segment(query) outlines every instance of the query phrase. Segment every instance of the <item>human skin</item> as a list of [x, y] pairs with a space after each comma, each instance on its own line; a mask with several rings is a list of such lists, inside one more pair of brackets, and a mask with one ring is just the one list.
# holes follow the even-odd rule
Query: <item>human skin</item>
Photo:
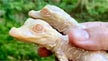
[[[76, 29], [71, 29], [68, 35], [69, 37], [70, 44], [75, 45], [77, 47], [78, 47], [88, 50], [108, 50], [108, 22], [86, 22], [84, 23], [80, 23], [85, 26], [87, 27], [84, 29], [80, 29], [74, 28]], [[49, 53], [47, 54], [48, 53], [45, 53], [49, 51], [43, 47], [44, 48], [39, 48], [39, 51], [38, 52], [41, 57], [46, 57], [52, 54]], [[45, 52], [43, 51], [42, 55], [41, 52], [43, 50], [45, 50]]]

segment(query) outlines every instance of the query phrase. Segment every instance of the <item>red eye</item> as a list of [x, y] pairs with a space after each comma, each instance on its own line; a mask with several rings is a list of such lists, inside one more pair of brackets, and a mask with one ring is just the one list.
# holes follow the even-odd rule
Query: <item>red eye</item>
[[38, 32], [42, 32], [43, 30], [43, 26], [40, 24], [36, 24], [32, 29], [33, 31]]

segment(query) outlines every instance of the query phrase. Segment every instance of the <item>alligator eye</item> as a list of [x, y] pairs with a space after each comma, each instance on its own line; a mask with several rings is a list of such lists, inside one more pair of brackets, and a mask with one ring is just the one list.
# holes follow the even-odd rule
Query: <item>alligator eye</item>
[[43, 30], [43, 26], [41, 24], [37, 24], [31, 29], [35, 32], [42, 32]]

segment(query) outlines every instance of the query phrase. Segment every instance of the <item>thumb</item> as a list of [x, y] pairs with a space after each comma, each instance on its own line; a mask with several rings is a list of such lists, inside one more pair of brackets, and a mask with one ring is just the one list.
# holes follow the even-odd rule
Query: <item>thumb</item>
[[71, 30], [70, 31], [68, 35], [69, 36], [69, 40], [71, 44], [76, 46], [82, 48], [89, 50], [90, 49], [94, 49], [94, 48], [90, 46], [94, 45], [93, 41], [90, 41], [89, 37], [89, 33], [84, 29], [73, 29]]

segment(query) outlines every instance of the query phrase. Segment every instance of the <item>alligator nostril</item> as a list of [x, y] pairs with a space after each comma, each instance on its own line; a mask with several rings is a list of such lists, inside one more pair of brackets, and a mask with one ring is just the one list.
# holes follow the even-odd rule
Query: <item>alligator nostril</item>
[[43, 30], [43, 26], [40, 24], [36, 24], [32, 29], [33, 31], [38, 32], [42, 32]]

